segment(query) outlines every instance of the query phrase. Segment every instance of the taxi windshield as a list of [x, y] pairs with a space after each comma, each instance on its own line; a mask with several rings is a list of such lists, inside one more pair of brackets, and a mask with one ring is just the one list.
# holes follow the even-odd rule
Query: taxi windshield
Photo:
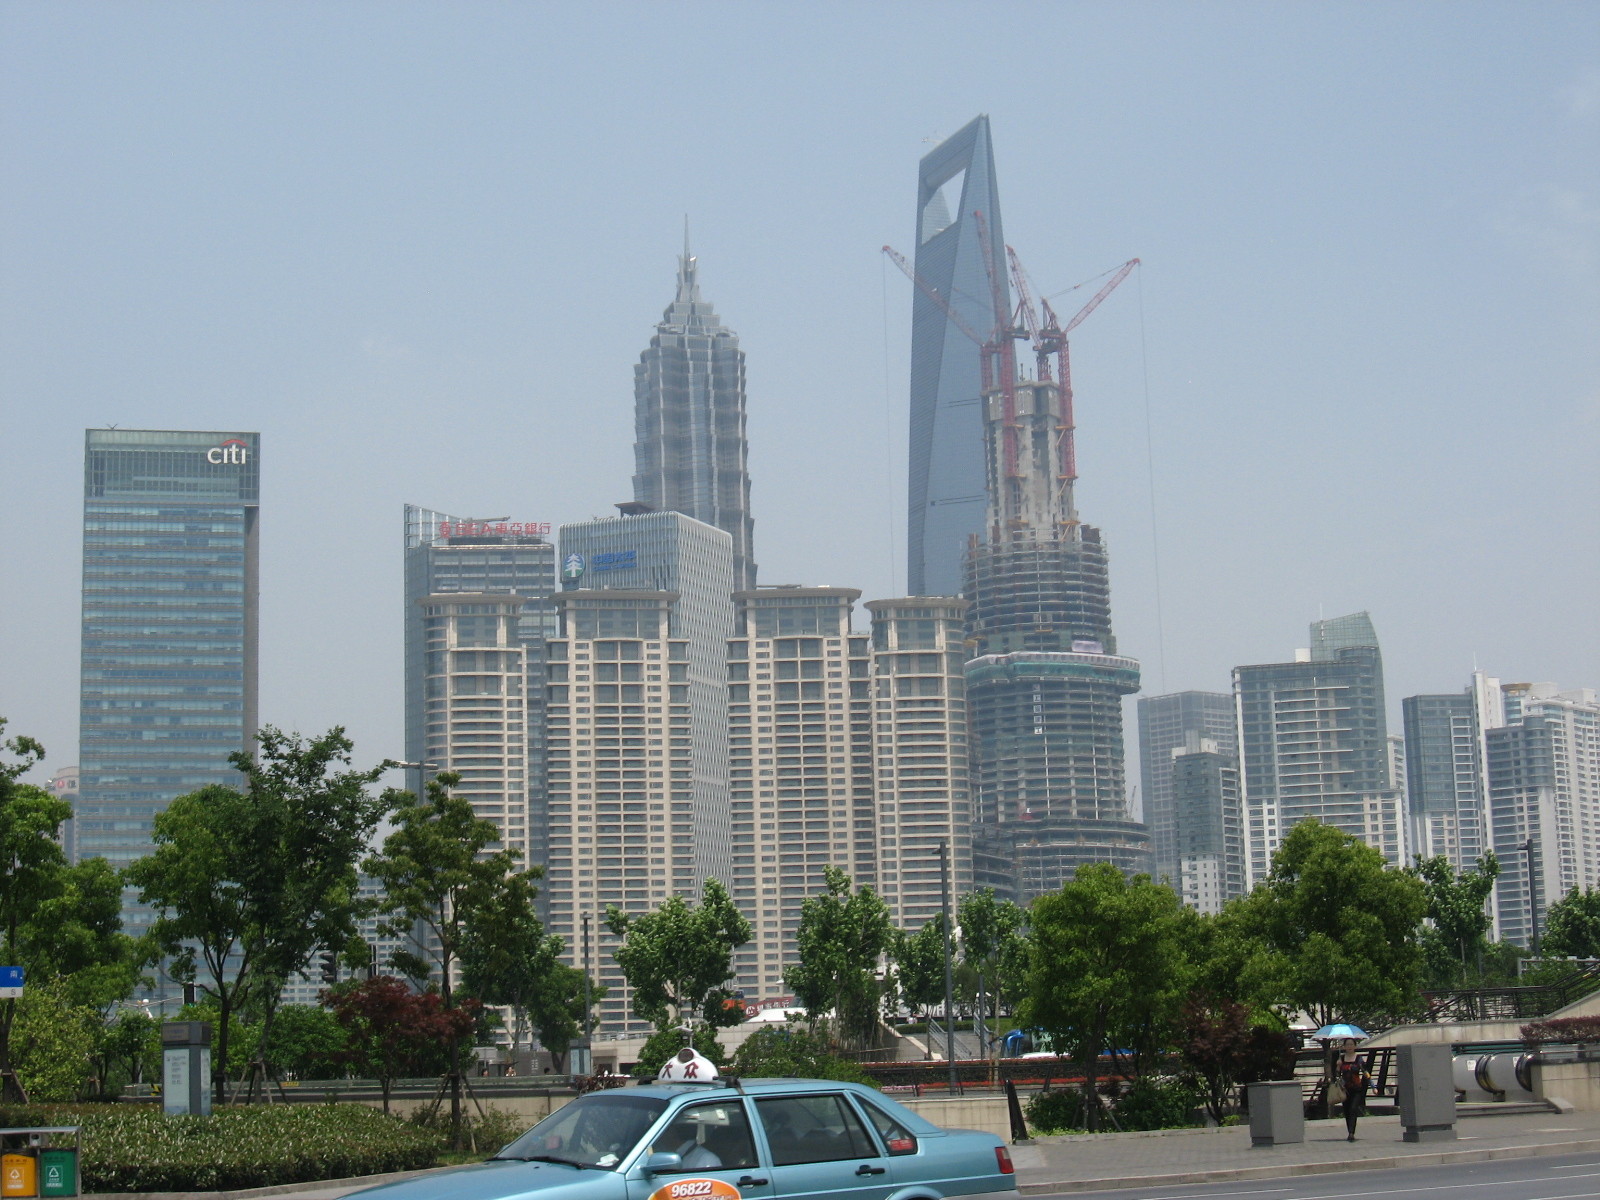
[[623, 1094], [602, 1094], [578, 1098], [550, 1115], [500, 1151], [495, 1158], [564, 1163], [579, 1168], [615, 1169], [667, 1107], [665, 1099]]

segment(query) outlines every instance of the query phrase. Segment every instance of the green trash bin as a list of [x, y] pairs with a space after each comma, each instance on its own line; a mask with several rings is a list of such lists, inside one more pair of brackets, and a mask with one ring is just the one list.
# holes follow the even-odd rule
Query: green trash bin
[[39, 1193], [41, 1197], [56, 1196], [70, 1197], [78, 1195], [77, 1182], [77, 1151], [70, 1148], [46, 1148], [39, 1151]]

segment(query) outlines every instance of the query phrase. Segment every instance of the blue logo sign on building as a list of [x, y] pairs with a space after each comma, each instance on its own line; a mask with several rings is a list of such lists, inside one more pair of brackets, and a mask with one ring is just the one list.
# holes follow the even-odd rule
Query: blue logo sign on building
[[561, 576], [564, 582], [575, 582], [583, 576], [585, 568], [585, 561], [583, 555], [576, 553], [570, 553], [564, 557]]
[[637, 565], [637, 550], [630, 549], [620, 551], [608, 552], [594, 555], [591, 560], [592, 569], [596, 572], [634, 569]]

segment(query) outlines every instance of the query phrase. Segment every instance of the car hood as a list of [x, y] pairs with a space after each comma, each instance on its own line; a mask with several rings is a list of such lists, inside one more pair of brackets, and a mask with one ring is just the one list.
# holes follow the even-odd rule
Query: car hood
[[613, 1171], [575, 1168], [560, 1164], [496, 1160], [432, 1172], [409, 1179], [383, 1184], [347, 1195], [380, 1200], [509, 1200], [537, 1196], [539, 1200], [620, 1200], [627, 1190], [623, 1176]]

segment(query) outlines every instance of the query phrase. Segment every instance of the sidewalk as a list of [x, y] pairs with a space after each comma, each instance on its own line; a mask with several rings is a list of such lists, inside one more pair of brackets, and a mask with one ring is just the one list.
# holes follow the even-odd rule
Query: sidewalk
[[1354, 1144], [1346, 1141], [1343, 1120], [1307, 1122], [1304, 1143], [1253, 1148], [1247, 1126], [1218, 1129], [1051, 1136], [1011, 1148], [1020, 1190], [1026, 1195], [1237, 1180], [1305, 1174], [1600, 1151], [1600, 1112], [1544, 1112], [1459, 1118], [1456, 1141], [1404, 1143], [1398, 1116], [1374, 1116], [1361, 1119]]

